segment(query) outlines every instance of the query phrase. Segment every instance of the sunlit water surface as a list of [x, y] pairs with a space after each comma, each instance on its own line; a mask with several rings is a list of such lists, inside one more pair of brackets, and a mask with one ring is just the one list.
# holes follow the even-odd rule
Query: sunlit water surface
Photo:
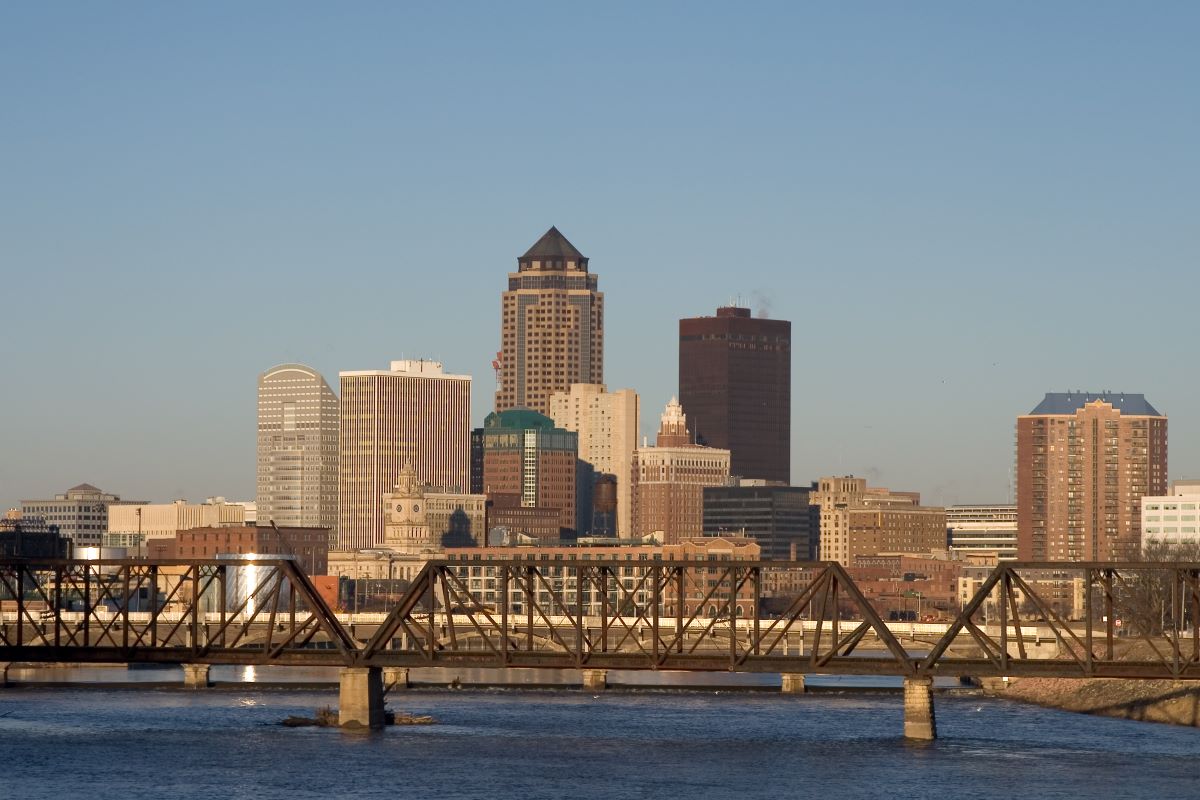
[[937, 696], [939, 740], [925, 745], [903, 741], [901, 699], [898, 694], [839, 692], [795, 696], [735, 690], [670, 690], [648, 687], [595, 694], [565, 689], [512, 688], [485, 690], [416, 689], [389, 698], [392, 709], [435, 716], [438, 724], [357, 735], [331, 729], [283, 728], [278, 721], [336, 703], [335, 689], [270, 688], [249, 684], [199, 691], [160, 687], [24, 686], [0, 690], [0, 797], [9, 798], [282, 798], [752, 798], [823, 797], [850, 798], [1147, 798], [1200, 796], [1200, 731], [1078, 715], [972, 696]]

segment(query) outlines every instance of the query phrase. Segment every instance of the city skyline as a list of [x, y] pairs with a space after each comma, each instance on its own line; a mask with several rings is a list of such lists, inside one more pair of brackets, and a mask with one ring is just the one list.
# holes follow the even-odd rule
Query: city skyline
[[[1015, 418], [1046, 391], [1144, 392], [1172, 422], [1170, 479], [1200, 476], [1200, 416], [1189, 413], [1200, 384], [1175, 363], [1189, 342], [1196, 274], [1197, 109], [1179, 102], [1197, 65], [1194, 9], [1151, 17], [1091, 7], [999, 15], [964, 9], [932, 22], [881, 7], [868, 21], [847, 12], [771, 9], [750, 28], [716, 10], [590, 19], [479, 9], [463, 40], [478, 46], [448, 65], [432, 43], [393, 39], [398, 30], [453, 22], [438, 11], [382, 13], [376, 24], [293, 15], [289, 37], [267, 37], [277, 20], [268, 10], [246, 12], [239, 34], [224, 33], [219, 12], [197, 9], [91, 14], [85, 27], [46, 9], [7, 9], [0, 62], [14, 113], [4, 135], [14, 158], [0, 205], [10, 326], [27, 333], [0, 343], [5, 371], [24, 387], [2, 401], [0, 506], [90, 483], [127, 498], [254, 497], [254, 376], [276, 363], [303, 362], [325, 375], [402, 358], [433, 358], [474, 379], [472, 424], [481, 422], [495, 397], [491, 370], [500, 322], [496, 300], [516, 255], [553, 224], [587, 255], [606, 295], [604, 382], [637, 390], [650, 410], [673, 396], [677, 320], [707, 313], [732, 299], [793, 323], [791, 478], [798, 484], [839, 473], [920, 491], [930, 504], [1001, 502], [1009, 499]], [[620, 52], [626, 57], [546, 72], [518, 47], [569, 33], [583, 53]], [[548, 94], [591, 125], [527, 127], [525, 109]], [[803, 351], [835, 340], [840, 360], [814, 375]], [[214, 315], [214, 293], [243, 298], [254, 313]], [[48, 63], [38, 49], [51, 33], [65, 41], [64, 56]], [[220, 44], [223, 58], [213, 70], [195, 70], [199, 51]], [[1094, 338], [1121, 324], [1145, 336], [1118, 335], [1102, 354]], [[544, 192], [542, 180], [572, 181], [586, 192]], [[330, 47], [327, 63], [309, 59], [317, 42]], [[645, 36], [677, 25], [678, 37]], [[66, 140], [46, 132], [86, 130]]]

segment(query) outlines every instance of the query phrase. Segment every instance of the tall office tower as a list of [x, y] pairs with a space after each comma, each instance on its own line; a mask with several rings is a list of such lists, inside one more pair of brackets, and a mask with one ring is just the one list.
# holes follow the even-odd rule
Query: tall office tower
[[856, 557], [882, 554], [927, 554], [947, 550], [946, 513], [943, 507], [921, 507], [919, 492], [895, 492], [879, 487], [868, 487], [865, 480], [851, 476], [821, 478], [809, 501], [820, 508], [819, 535], [819, 558], [823, 561], [836, 561], [845, 566], [855, 566]]
[[550, 402], [550, 416], [558, 427], [578, 433], [579, 459], [591, 465], [595, 472], [595, 479], [607, 487], [599, 493], [603, 497], [611, 490], [606, 475], [615, 479], [617, 517], [616, 536], [632, 537], [632, 459], [637, 443], [640, 409], [638, 394], [629, 388], [609, 393], [602, 384], [572, 384], [569, 392], [552, 394]]
[[497, 373], [496, 412], [516, 408], [529, 408], [545, 415], [549, 412], [550, 396], [555, 392], [567, 392], [572, 383], [603, 383], [603, 294], [597, 290], [597, 275], [588, 272], [588, 260], [553, 226], [518, 261], [518, 271], [508, 275], [508, 289], [502, 295], [502, 344], [496, 363]]
[[576, 433], [555, 427], [553, 420], [532, 410], [511, 410], [489, 414], [483, 430], [484, 446], [484, 489], [489, 498], [494, 500], [496, 518], [513, 519], [502, 510], [511, 508], [553, 510], [557, 512], [558, 537], [568, 536], [577, 529], [577, 481], [578, 437]]
[[634, 534], [639, 537], [661, 532], [660, 544], [673, 545], [688, 537], [702, 536], [703, 531], [704, 487], [724, 486], [729, 481], [730, 455], [728, 450], [703, 446], [694, 443], [687, 426], [687, 417], [678, 401], [672, 397], [661, 418], [655, 447], [644, 446], [635, 451], [633, 473], [633, 500]]
[[393, 491], [405, 462], [411, 462], [420, 484], [451, 492], [468, 492], [470, 475], [470, 376], [444, 374], [441, 363], [424, 360], [393, 361], [388, 371], [353, 371], [340, 373], [339, 506], [338, 544], [340, 549], [362, 549], [382, 545], [385, 528], [384, 494]]
[[298, 364], [282, 364], [263, 372], [258, 378], [257, 490], [257, 519], [265, 525], [275, 522], [278, 526], [325, 528], [334, 533], [338, 524], [338, 437], [339, 423], [338, 398], [322, 376], [310, 367]]
[[790, 483], [790, 321], [752, 318], [749, 308], [719, 307], [715, 316], [679, 320], [679, 399], [689, 416], [698, 442], [731, 451], [731, 471], [738, 476]]
[[1139, 394], [1070, 392], [1049, 394], [1028, 414], [1017, 417], [1017, 467], [1018, 553], [1020, 560], [1049, 561], [1125, 560], [1136, 557], [1141, 545], [1141, 500], [1145, 495], [1164, 495], [1167, 488], [1167, 420]]
[[980, 556], [998, 561], [1015, 559], [1017, 555], [1017, 506], [1011, 504], [952, 505], [946, 509], [947, 524], [950, 549], [959, 556]]

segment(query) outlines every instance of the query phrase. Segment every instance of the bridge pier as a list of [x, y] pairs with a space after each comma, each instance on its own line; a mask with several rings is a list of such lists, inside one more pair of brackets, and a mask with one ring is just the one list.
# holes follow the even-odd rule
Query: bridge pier
[[184, 686], [191, 689], [197, 689], [208, 688], [211, 684], [209, 678], [210, 668], [210, 664], [183, 664]]
[[607, 670], [599, 669], [584, 669], [582, 672], [582, 685], [584, 690], [595, 691], [601, 691], [607, 689]]
[[904, 681], [904, 735], [907, 739], [931, 741], [936, 739], [936, 727], [932, 691], [933, 678], [929, 677], [906, 677]]
[[342, 728], [359, 729], [378, 729], [384, 727], [384, 694], [382, 669], [377, 667], [345, 668], [340, 670], [339, 713], [339, 724]]
[[382, 671], [384, 691], [401, 690], [405, 690], [410, 687], [409, 678], [409, 668], [385, 667]]
[[11, 666], [11, 662], [0, 662], [0, 688], [4, 688], [9, 686], [8, 677], [8, 671]]
[[805, 679], [805, 675], [801, 673], [784, 673], [781, 675], [782, 681], [782, 693], [789, 694], [803, 694], [806, 692]]

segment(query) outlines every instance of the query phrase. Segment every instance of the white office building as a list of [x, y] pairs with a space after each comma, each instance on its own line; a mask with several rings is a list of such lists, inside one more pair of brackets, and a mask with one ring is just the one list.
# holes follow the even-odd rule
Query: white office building
[[1141, 525], [1143, 545], [1153, 541], [1177, 544], [1200, 542], [1200, 480], [1181, 480], [1173, 482], [1168, 496], [1147, 496], [1142, 498], [1141, 509]]

